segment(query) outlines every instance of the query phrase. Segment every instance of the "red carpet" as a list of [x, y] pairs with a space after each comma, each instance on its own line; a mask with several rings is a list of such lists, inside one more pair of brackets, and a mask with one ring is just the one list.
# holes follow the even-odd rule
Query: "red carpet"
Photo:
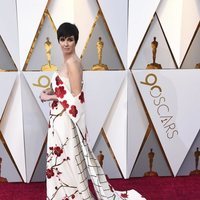
[[[115, 179], [109, 181], [117, 190], [122, 189], [120, 190], [130, 189], [132, 188], [143, 194], [143, 196], [149, 200], [200, 200], [200, 177], [196, 177], [178, 177], [174, 178], [170, 177], [158, 177], [132, 178], [127, 180]], [[45, 183], [32, 183], [28, 184], [22, 183], [0, 183], [0, 200], [45, 200]]]

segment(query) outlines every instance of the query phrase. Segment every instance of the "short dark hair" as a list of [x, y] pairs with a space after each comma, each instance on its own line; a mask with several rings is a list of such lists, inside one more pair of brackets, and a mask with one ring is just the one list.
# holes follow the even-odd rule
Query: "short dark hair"
[[59, 27], [57, 31], [57, 38], [59, 42], [60, 37], [67, 37], [74, 36], [75, 42], [76, 44], [79, 38], [79, 31], [75, 24], [73, 24], [66, 22], [67, 23], [62, 23]]

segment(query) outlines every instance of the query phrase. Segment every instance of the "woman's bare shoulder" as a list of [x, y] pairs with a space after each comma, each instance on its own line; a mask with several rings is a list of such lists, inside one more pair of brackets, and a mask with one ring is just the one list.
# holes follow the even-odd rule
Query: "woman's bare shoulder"
[[77, 57], [73, 58], [75, 57], [69, 59], [67, 64], [69, 72], [70, 71], [74, 71], [75, 69], [75, 71], [80, 70], [82, 71], [82, 66], [81, 61], [78, 57], [76, 58]]

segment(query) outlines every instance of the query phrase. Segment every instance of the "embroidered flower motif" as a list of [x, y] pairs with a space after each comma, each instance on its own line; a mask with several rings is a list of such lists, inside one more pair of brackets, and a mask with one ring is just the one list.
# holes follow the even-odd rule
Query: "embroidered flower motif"
[[53, 150], [53, 147], [49, 147], [49, 150]]
[[128, 198], [128, 194], [126, 193], [122, 194], [124, 193], [121, 193], [121, 197], [126, 198]]
[[61, 200], [69, 200], [68, 195], [64, 195], [66, 196]]
[[69, 111], [69, 112], [73, 117], [77, 117], [76, 116], [78, 112], [78, 110], [77, 110], [75, 105], [72, 105], [70, 110]]
[[57, 172], [57, 176], [58, 176], [63, 173], [59, 171]]
[[84, 95], [84, 93], [82, 91], [79, 97], [80, 102], [83, 103], [85, 102]]
[[65, 91], [64, 86], [60, 86], [55, 88], [55, 93], [57, 97], [63, 98], [66, 93], [66, 89]]
[[61, 84], [63, 84], [63, 82], [58, 75], [57, 77], [56, 75], [55, 81], [56, 79], [56, 84], [57, 86]]
[[73, 198], [71, 199], [75, 199], [75, 195], [73, 193], [71, 197]]
[[62, 152], [63, 154], [63, 148], [62, 150], [59, 146], [55, 146], [57, 147], [54, 147], [54, 154], [58, 156], [58, 157], [61, 156]]
[[46, 175], [48, 179], [49, 179], [54, 176], [54, 174], [53, 169], [47, 169], [46, 171]]
[[65, 109], [66, 109], [70, 106], [69, 105], [65, 99], [64, 101], [60, 102], [64, 108]]
[[53, 110], [56, 106], [57, 108], [58, 102], [59, 101], [53, 101], [51, 105], [51, 106]]
[[66, 161], [71, 159], [68, 157], [66, 158], [64, 158], [63, 161]]

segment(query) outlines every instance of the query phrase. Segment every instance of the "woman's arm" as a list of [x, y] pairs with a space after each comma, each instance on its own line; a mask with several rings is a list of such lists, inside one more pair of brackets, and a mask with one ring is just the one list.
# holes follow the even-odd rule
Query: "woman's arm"
[[54, 94], [49, 93], [45, 91], [44, 91], [40, 94], [40, 98], [42, 102], [56, 100], [58, 100], [56, 95]]
[[71, 91], [72, 95], [75, 96], [76, 96], [81, 93], [82, 89], [82, 71], [80, 63], [77, 61], [70, 63], [68, 67], [68, 75], [70, 83]]
[[53, 88], [52, 90], [52, 85], [50, 85], [50, 88], [48, 88], [42, 91], [40, 95], [40, 98], [42, 102], [46, 101], [57, 100], [57, 98], [55, 94], [54, 93]]

